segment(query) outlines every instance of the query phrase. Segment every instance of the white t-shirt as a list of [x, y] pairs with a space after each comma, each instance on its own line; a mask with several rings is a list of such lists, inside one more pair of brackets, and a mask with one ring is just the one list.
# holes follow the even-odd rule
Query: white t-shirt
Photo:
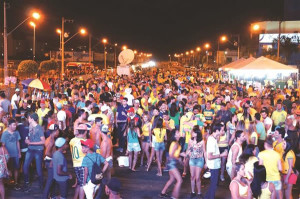
[[[59, 129], [61, 130], [65, 130], [66, 128], [66, 121], [67, 115], [66, 117], [66, 112], [62, 110], [60, 110], [57, 114], [57, 118], [59, 122]], [[64, 128], [62, 128], [61, 123], [62, 121], [64, 125]]]
[[126, 94], [125, 96], [128, 100], [128, 104], [127, 102], [128, 106], [133, 106], [133, 104], [134, 96], [131, 94]]
[[270, 135], [271, 134], [272, 124], [273, 122], [271, 118], [270, 117], [266, 117], [264, 120], [264, 125], [266, 128], [266, 125], [271, 125], [270, 129], [267, 131], [267, 135]]
[[[212, 136], [212, 135], [208, 137], [206, 146], [207, 150], [207, 156], [210, 153], [214, 154], [212, 155], [216, 155], [220, 154], [218, 144], [216, 139]], [[221, 166], [221, 158], [217, 158], [212, 160], [207, 159], [207, 167], [210, 169], [219, 169]]]
[[12, 109], [17, 109], [17, 105], [16, 105], [15, 101], [19, 102], [20, 100], [20, 96], [17, 96], [17, 94], [14, 94], [12, 97], [11, 101]]

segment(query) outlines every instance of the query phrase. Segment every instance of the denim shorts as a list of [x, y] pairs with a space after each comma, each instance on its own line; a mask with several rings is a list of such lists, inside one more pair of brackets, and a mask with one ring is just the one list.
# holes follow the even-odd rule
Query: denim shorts
[[137, 152], [141, 151], [141, 149], [139, 143], [128, 143], [127, 148], [128, 151], [130, 152], [135, 151], [133, 152]]
[[190, 158], [189, 163], [190, 166], [199, 167], [199, 168], [203, 168], [204, 164], [204, 158]]
[[178, 163], [179, 165], [178, 160], [174, 159], [169, 159], [167, 163], [167, 168], [169, 171], [173, 169], [177, 169]]
[[267, 181], [274, 184], [276, 192], [277, 191], [278, 191], [282, 189], [282, 184], [280, 180], [278, 181]]
[[143, 142], [150, 143], [150, 137], [148, 136], [144, 136], [143, 140], [141, 141]]
[[14, 169], [18, 170], [20, 167], [19, 158], [17, 157], [10, 157], [8, 163], [8, 168], [12, 167]]
[[160, 150], [164, 151], [165, 150], [165, 146], [164, 142], [158, 143], [157, 141], [155, 144], [155, 151], [159, 151]]
[[74, 169], [76, 176], [77, 180], [77, 184], [81, 187], [83, 186], [84, 182], [84, 167], [74, 167]]

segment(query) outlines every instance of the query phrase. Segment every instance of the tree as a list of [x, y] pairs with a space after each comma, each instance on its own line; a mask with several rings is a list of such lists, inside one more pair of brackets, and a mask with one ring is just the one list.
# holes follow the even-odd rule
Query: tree
[[35, 75], [38, 71], [38, 63], [32, 60], [25, 60], [21, 62], [20, 63], [18, 66], [18, 73], [21, 74], [22, 74], [28, 77], [31, 75]]
[[47, 61], [42, 61], [40, 64], [40, 70], [44, 72], [49, 72], [51, 70], [55, 70], [59, 67], [58, 63], [54, 60], [45, 60]]
[[[297, 53], [299, 49], [298, 50], [298, 46], [300, 42], [299, 38], [293, 38], [297, 40], [297, 42], [296, 43], [292, 42], [292, 38], [284, 36], [281, 36], [280, 39], [280, 53], [283, 54], [288, 61], [293, 53]], [[273, 47], [277, 46], [278, 39], [274, 39], [273, 42]]]

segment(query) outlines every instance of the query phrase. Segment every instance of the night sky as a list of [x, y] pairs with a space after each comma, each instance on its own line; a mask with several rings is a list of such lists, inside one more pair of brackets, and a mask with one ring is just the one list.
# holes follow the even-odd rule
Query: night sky
[[[247, 36], [250, 23], [261, 20], [279, 20], [283, 15], [283, 0], [174, 0], [109, 0], [105, 1], [99, 0], [10, 0], [10, 7], [7, 11], [8, 29], [13, 28], [29, 14], [28, 12], [33, 8], [39, 9], [43, 14], [43, 19], [38, 26], [36, 31], [37, 39], [42, 42], [48, 42], [50, 46], [58, 47], [59, 38], [54, 29], [61, 27], [61, 17], [75, 20], [73, 24], [66, 24], [66, 30], [74, 34], [79, 27], [86, 27], [93, 36], [93, 46], [97, 46], [100, 39], [104, 37], [108, 38], [111, 43], [126, 44], [129, 48], [141, 51], [153, 53], [156, 59], [167, 59], [168, 53], [183, 52], [193, 48], [206, 42], [216, 41], [217, 35], [226, 34], [241, 34], [242, 38]], [[24, 35], [32, 34], [28, 25], [23, 25], [14, 34], [15, 37], [24, 37]], [[88, 45], [88, 38], [78, 37], [67, 44], [71, 46], [82, 45]], [[3, 27], [3, 19], [1, 15], [1, 26]], [[3, 5], [0, 6], [2, 11]]]

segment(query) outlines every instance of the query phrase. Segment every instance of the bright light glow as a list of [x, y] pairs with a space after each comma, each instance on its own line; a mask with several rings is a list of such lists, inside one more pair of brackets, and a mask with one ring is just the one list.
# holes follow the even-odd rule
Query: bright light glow
[[32, 17], [35, 19], [40, 19], [40, 14], [36, 12], [34, 12], [33, 14], [32, 12]]
[[61, 30], [60, 29], [56, 29], [56, 32], [59, 34], [61, 34]]
[[86, 29], [82, 28], [81, 28], [79, 32], [81, 33], [79, 34], [85, 35], [87, 33]]
[[147, 57], [152, 57], [152, 54], [147, 54]]
[[210, 44], [208, 43], [207, 44], [206, 42], [205, 47], [207, 50], [210, 46]]
[[106, 44], [107, 43], [107, 39], [105, 38], [103, 38], [102, 41], [103, 44]]
[[189, 52], [192, 54], [195, 52], [192, 50]]
[[200, 49], [202, 48], [198, 47], [195, 49], [199, 52], [202, 50]]
[[137, 54], [137, 50], [134, 50], [134, 54]]
[[225, 51], [225, 55], [229, 54], [227, 53], [229, 52]]
[[260, 28], [259, 24], [254, 24], [253, 26], [253, 30], [256, 31], [260, 29]]
[[187, 50], [186, 55], [189, 55], [189, 52]]
[[223, 42], [225, 42], [227, 39], [227, 37], [225, 36], [221, 36], [220, 40]]
[[117, 46], [119, 44], [115, 43], [114, 45]]
[[127, 48], [127, 46], [125, 45], [121, 48], [124, 50], [128, 49]]
[[157, 65], [156, 64], [154, 61], [149, 61], [149, 62], [142, 64], [141, 65], [142, 69], [143, 68], [153, 67]]
[[35, 27], [36, 27], [36, 24], [34, 22], [30, 21], [29, 24], [30, 26]]

